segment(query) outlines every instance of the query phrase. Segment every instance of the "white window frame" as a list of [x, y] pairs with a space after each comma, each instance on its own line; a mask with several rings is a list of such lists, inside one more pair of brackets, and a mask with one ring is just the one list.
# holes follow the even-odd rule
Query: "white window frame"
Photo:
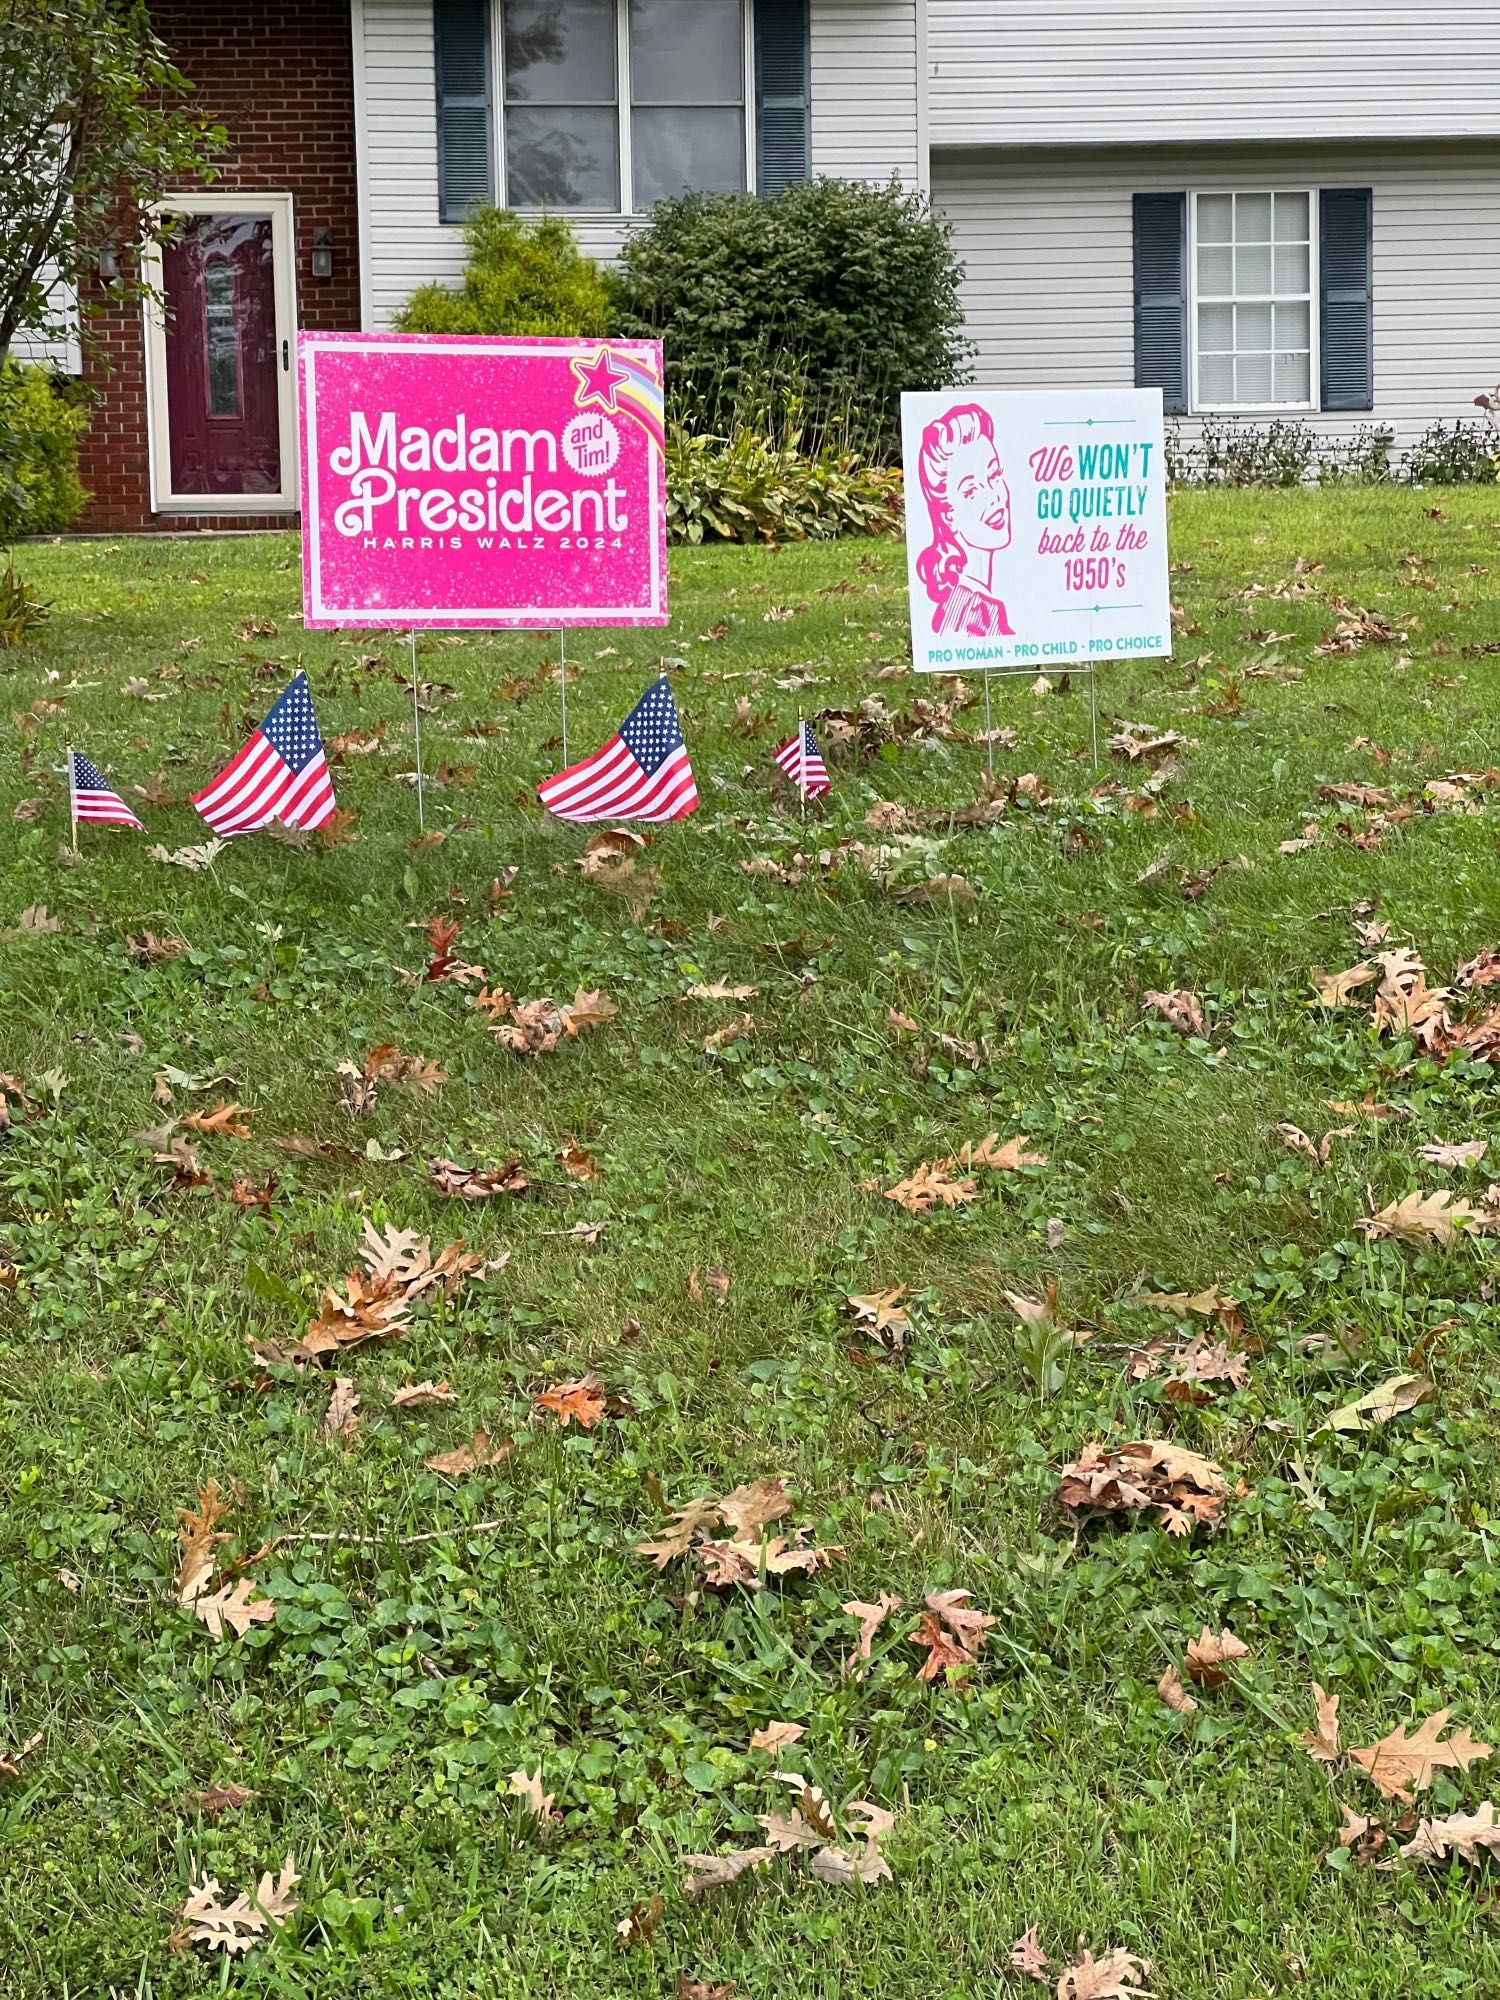
[[[1303, 186], [1235, 186], [1207, 186], [1190, 192], [1187, 247], [1191, 394], [1190, 407], [1193, 414], [1259, 415], [1316, 414], [1321, 408], [1320, 296], [1319, 239], [1320, 188]], [[1199, 359], [1198, 206], [1200, 195], [1219, 196], [1226, 195], [1305, 195], [1309, 205], [1309, 399], [1295, 402], [1228, 403], [1204, 401], [1199, 392]], [[1235, 295], [1231, 303], [1278, 303], [1275, 292], [1262, 297]], [[1221, 304], [1227, 301], [1215, 299], [1210, 304]]]
[[[278, 493], [232, 494], [176, 494], [170, 490], [170, 432], [166, 364], [166, 334], [161, 246], [153, 241], [142, 250], [141, 265], [146, 294], [143, 303], [145, 336], [148, 463], [152, 512], [223, 515], [293, 514], [299, 507], [299, 455], [295, 361], [296, 312], [293, 197], [290, 192], [211, 190], [170, 195], [152, 207], [155, 214], [271, 214], [273, 225], [273, 270], [281, 482]], [[293, 362], [291, 369], [282, 366], [283, 352]]]
[[[612, 209], [560, 208], [549, 211], [569, 221], [592, 220], [627, 221], [650, 212], [634, 206], [629, 28], [629, 0], [613, 0], [616, 26], [616, 100], [620, 206]], [[497, 207], [508, 207], [503, 0], [492, 0], [491, 29], [494, 175]], [[742, 69], [745, 190], [754, 192], [756, 175], [754, 0], [740, 0], [742, 19]], [[531, 216], [545, 212], [539, 208], [520, 208], [517, 212]]]

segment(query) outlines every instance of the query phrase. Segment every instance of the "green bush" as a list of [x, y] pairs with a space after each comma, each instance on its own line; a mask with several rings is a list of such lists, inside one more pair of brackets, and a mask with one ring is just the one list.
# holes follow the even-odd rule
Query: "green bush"
[[844, 535], [880, 535], [898, 532], [902, 521], [902, 476], [898, 470], [868, 466], [856, 454], [829, 440], [814, 452], [804, 451], [797, 435], [780, 442], [747, 425], [727, 437], [693, 434], [676, 425], [668, 432], [666, 456], [668, 535], [674, 542], [696, 544], [719, 539], [754, 544], [830, 539]]
[[1411, 448], [1404, 452], [1401, 463], [1402, 478], [1413, 484], [1430, 485], [1491, 484], [1500, 479], [1500, 433], [1489, 420], [1457, 420], [1451, 423], [1438, 422], [1429, 426]]
[[0, 369], [0, 543], [25, 535], [59, 533], [71, 526], [83, 510], [88, 497], [78, 477], [77, 440], [87, 422], [86, 412], [72, 392], [45, 368], [6, 362]]
[[598, 264], [580, 254], [568, 223], [552, 215], [528, 223], [507, 210], [480, 207], [462, 224], [469, 256], [461, 287], [456, 291], [434, 283], [420, 287], [395, 317], [401, 331], [436, 334], [601, 335], [609, 329], [610, 289]]
[[766, 396], [773, 408], [793, 397], [806, 400], [809, 434], [820, 442], [829, 424], [846, 434], [851, 412], [858, 412], [870, 458], [899, 459], [899, 392], [951, 386], [969, 380], [972, 348], [961, 332], [960, 271], [947, 227], [923, 197], [899, 187], [822, 179], [774, 195], [690, 195], [660, 203], [627, 244], [614, 282], [614, 332], [664, 340], [671, 418], [696, 430], [730, 432], [724, 413]]

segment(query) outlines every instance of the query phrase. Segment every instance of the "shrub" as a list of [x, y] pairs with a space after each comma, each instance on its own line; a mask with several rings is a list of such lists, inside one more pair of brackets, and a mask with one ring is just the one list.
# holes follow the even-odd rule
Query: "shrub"
[[8, 566], [0, 574], [0, 650], [8, 650], [19, 646], [48, 620], [50, 613], [49, 605], [38, 600], [34, 590]]
[[77, 473], [77, 440], [88, 419], [76, 396], [45, 368], [7, 363], [0, 367], [0, 541], [8, 542], [22, 535], [60, 533], [74, 524], [88, 499]]
[[900, 471], [866, 465], [857, 454], [830, 440], [813, 452], [803, 450], [799, 436], [780, 441], [744, 424], [727, 437], [691, 433], [676, 425], [668, 432], [666, 456], [668, 534], [673, 541], [695, 544], [713, 540], [774, 543], [830, 539], [844, 535], [879, 535], [898, 532], [902, 518], [902, 481]]
[[670, 417], [698, 429], [728, 431], [720, 412], [764, 395], [776, 411], [791, 396], [807, 397], [806, 416], [813, 444], [855, 409], [864, 417], [871, 457], [898, 458], [900, 390], [940, 388], [969, 380], [972, 346], [963, 336], [959, 269], [947, 227], [923, 197], [900, 188], [824, 179], [789, 188], [779, 195], [689, 195], [660, 203], [626, 246], [614, 282], [614, 330], [623, 336], [663, 339], [666, 347]]
[[1410, 483], [1428, 485], [1494, 483], [1500, 474], [1500, 437], [1489, 420], [1458, 420], [1451, 423], [1431, 424], [1401, 459], [1401, 476]]
[[552, 215], [528, 223], [507, 210], [480, 207], [462, 225], [469, 256], [461, 287], [455, 291], [435, 283], [421, 286], [394, 319], [402, 331], [445, 334], [603, 335], [609, 324], [609, 286], [598, 264], [580, 254], [568, 223]]
[[1220, 485], [1230, 487], [1288, 487], [1319, 483], [1381, 483], [1393, 477], [1389, 457], [1395, 434], [1384, 426], [1361, 424], [1345, 435], [1327, 436], [1307, 423], [1291, 419], [1274, 419], [1264, 424], [1237, 418], [1214, 419], [1205, 417], [1195, 438], [1185, 442], [1178, 423], [1167, 426], [1166, 459], [1169, 482], [1180, 485]]

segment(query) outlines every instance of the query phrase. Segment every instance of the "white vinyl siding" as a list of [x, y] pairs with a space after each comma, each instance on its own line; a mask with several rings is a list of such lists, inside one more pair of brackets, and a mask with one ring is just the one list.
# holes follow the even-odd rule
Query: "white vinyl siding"
[[[417, 285], [431, 280], [452, 284], [461, 276], [465, 256], [459, 229], [438, 222], [437, 149], [431, 0], [356, 0], [353, 15], [356, 87], [360, 94], [362, 264], [366, 277], [364, 314], [367, 327], [381, 328]], [[916, 0], [811, 0], [812, 101], [811, 138], [813, 173], [884, 181], [893, 174], [919, 185]], [[633, 223], [626, 216], [569, 217], [584, 253], [604, 260], [616, 256]]]
[[1142, 0], [1049, 0], [1046, 6], [1016, 5], [1010, 0], [929, 0], [932, 138], [934, 146], [1096, 144], [1500, 135], [1500, 0]]
[[1431, 422], [1474, 416], [1473, 399], [1498, 373], [1495, 330], [1500, 324], [1500, 143], [1483, 146], [1113, 150], [938, 155], [934, 163], [934, 199], [954, 226], [956, 249], [966, 268], [964, 295], [970, 336], [978, 343], [977, 381], [998, 388], [1128, 385], [1134, 381], [1132, 196], [1135, 192], [1247, 188], [1298, 191], [1328, 187], [1372, 186], [1374, 207], [1375, 410], [1369, 415], [1309, 416], [1320, 430], [1345, 434], [1363, 422], [1390, 425], [1404, 444]]

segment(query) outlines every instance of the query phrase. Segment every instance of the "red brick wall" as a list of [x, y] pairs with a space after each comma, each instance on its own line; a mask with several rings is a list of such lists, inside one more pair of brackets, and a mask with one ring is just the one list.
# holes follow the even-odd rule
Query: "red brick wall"
[[[226, 126], [230, 142], [213, 185], [224, 190], [266, 189], [292, 193], [296, 240], [296, 310], [299, 327], [320, 330], [358, 329], [360, 314], [354, 107], [349, 0], [155, 0], [152, 15], [179, 68], [195, 84], [190, 109]], [[288, 516], [152, 515], [148, 475], [144, 339], [140, 304], [112, 307], [97, 324], [108, 365], [91, 359], [84, 370], [96, 393], [93, 418], [82, 444], [80, 473], [93, 498], [80, 527], [107, 531], [290, 525]], [[320, 281], [310, 271], [313, 232], [332, 227], [335, 276]]]

